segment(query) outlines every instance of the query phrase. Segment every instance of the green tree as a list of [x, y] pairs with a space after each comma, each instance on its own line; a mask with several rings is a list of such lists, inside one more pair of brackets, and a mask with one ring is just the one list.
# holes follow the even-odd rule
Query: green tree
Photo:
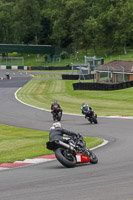
[[40, 10], [40, 6], [38, 2], [38, 0], [26, 1], [28, 0], [16, 0], [16, 5], [14, 8], [14, 25], [16, 40], [17, 42], [26, 43], [31, 43], [38, 44], [38, 35], [41, 29], [41, 19]]
[[123, 48], [123, 50], [125, 54], [127, 53], [126, 46], [131, 44], [130, 43], [130, 42], [133, 38], [133, 2], [128, 0], [129, 1], [123, 1], [125, 2], [120, 1], [118, 4], [117, 11], [118, 15], [117, 13], [117, 28], [114, 35], [114, 40], [116, 44], [122, 46]]
[[84, 24], [83, 31], [84, 29], [83, 34], [83, 39], [84, 47], [86, 50], [86, 52], [88, 48], [92, 48], [94, 49], [94, 53], [96, 56], [96, 49], [98, 45], [99, 41], [99, 26], [97, 22], [97, 19], [93, 18], [95, 17], [90, 16], [88, 20], [87, 18]]
[[12, 10], [14, 5], [13, 1], [8, 2], [4, 1], [1, 0], [0, 3], [0, 42], [3, 43], [12, 43], [13, 41], [13, 22], [12, 17], [13, 19], [13, 13], [10, 11]]
[[50, 36], [52, 43], [62, 47], [64, 44], [65, 46], [64, 41], [67, 39], [65, 38], [69, 38], [69, 28], [66, 15], [66, 1], [64, 0], [57, 0], [55, 1], [51, 0], [47, 0], [46, 3], [45, 7], [43, 9], [42, 13], [44, 18], [48, 20], [49, 19], [51, 29], [51, 33]]
[[95, 9], [97, 14], [96, 18], [99, 25], [99, 30], [100, 34], [97, 34], [100, 36], [98, 36], [101, 42], [100, 46], [105, 48], [109, 47], [113, 50], [114, 50], [119, 47], [123, 47], [125, 54], [126, 52], [126, 46], [132, 38], [133, 24], [133, 2], [130, 0], [107, 0], [109, 1], [103, 0], [99, 0], [96, 4]]
[[68, 21], [70, 32], [69, 32], [72, 39], [72, 45], [75, 50], [75, 57], [77, 54], [77, 52], [81, 45], [83, 41], [84, 31], [83, 27], [87, 17], [89, 16], [88, 5], [87, 1], [83, 0], [68, 0], [66, 3], [66, 15], [68, 19], [67, 21]]
[[105, 49], [109, 48], [113, 51], [119, 47], [121, 47], [126, 54], [126, 47], [131, 46], [133, 39], [133, 0], [55, 0], [57, 1], [49, 0], [34, 0], [30, 1], [24, 0], [0, 0], [0, 42], [5, 43], [44, 44], [51, 44], [56, 45], [60, 47], [72, 46], [76, 54], [80, 48], [86, 49], [93, 48], [96, 55], [97, 50], [99, 47]]

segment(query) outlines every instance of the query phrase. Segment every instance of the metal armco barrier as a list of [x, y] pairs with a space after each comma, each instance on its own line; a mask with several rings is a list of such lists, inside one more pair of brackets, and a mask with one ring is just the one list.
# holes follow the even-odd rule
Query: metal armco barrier
[[29, 70], [29, 66], [18, 66], [14, 65], [12, 66], [4, 65], [0, 65], [0, 70]]
[[100, 90], [105, 91], [118, 90], [127, 88], [132, 87], [133, 87], [133, 81], [128, 81], [130, 82], [125, 82], [116, 84], [112, 84], [100, 83], [83, 83], [81, 82], [77, 83], [73, 83], [73, 89], [76, 90]]
[[22, 70], [71, 70], [71, 66], [67, 65], [68, 66], [54, 66], [56, 67], [52, 66], [47, 67], [43, 66], [12, 66], [0, 65], [0, 69], [2, 69], [7, 70], [5, 69], [11, 70], [15, 70], [13, 69], [17, 70], [21, 69]]

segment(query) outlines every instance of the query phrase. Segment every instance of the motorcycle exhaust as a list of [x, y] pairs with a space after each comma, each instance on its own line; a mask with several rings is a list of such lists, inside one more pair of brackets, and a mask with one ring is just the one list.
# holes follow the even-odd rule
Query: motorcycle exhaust
[[75, 147], [70, 146], [70, 145], [63, 142], [59, 140], [56, 140], [55, 143], [62, 146], [75, 152], [76, 152], [74, 148]]

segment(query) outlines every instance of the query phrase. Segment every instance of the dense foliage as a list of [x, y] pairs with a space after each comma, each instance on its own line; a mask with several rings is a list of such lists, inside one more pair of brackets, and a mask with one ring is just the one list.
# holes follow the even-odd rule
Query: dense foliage
[[95, 52], [97, 48], [108, 48], [112, 49], [112, 51], [119, 47], [121, 47], [126, 54], [126, 47], [131, 46], [133, 39], [133, 0], [54, 0], [29, 0], [31, 1], [23, 0], [0, 0], [0, 43], [31, 44], [50, 44], [55, 45], [61, 47], [73, 47], [76, 51], [82, 48], [84, 49], [93, 48]]

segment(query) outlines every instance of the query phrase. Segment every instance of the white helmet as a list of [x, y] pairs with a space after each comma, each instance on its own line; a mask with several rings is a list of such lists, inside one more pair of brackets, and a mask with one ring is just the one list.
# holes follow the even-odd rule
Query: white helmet
[[54, 122], [51, 128], [51, 129], [60, 128], [61, 128], [61, 123], [59, 122], [55, 122], [55, 124]]

